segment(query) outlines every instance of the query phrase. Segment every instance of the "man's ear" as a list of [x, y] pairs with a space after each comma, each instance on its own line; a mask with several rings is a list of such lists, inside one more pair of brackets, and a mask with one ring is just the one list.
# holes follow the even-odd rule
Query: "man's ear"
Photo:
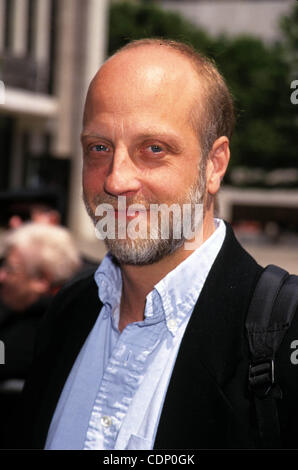
[[225, 173], [230, 159], [229, 140], [226, 136], [222, 136], [215, 140], [208, 157], [206, 173], [207, 189], [208, 193], [214, 195], [219, 191], [220, 185]]

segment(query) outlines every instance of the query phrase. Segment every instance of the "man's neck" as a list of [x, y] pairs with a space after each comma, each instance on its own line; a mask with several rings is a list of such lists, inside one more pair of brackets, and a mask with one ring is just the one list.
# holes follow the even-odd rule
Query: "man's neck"
[[170, 255], [163, 258], [157, 262], [149, 265], [121, 265], [122, 279], [123, 283], [120, 310], [119, 329], [121, 331], [130, 323], [143, 320], [144, 316], [146, 297], [153, 289], [156, 284], [194, 252], [199, 246], [211, 236], [215, 229], [213, 217], [211, 223], [204, 222], [203, 235], [202, 240], [196, 243], [192, 242], [192, 249], [186, 250], [183, 246]]

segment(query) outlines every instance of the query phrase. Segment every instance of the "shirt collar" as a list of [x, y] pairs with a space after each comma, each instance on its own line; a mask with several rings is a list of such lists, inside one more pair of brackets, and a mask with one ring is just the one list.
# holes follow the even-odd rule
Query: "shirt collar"
[[226, 229], [224, 222], [215, 218], [215, 230], [211, 236], [187, 258], [174, 269], [167, 274], [154, 288], [158, 293], [163, 305], [166, 320], [168, 328], [174, 336], [179, 327], [186, 317], [190, 316], [204, 284], [212, 265], [221, 247], [225, 237]]
[[[190, 316], [212, 265], [221, 247], [225, 237], [226, 229], [224, 222], [219, 219], [214, 219], [216, 228], [212, 235], [198, 248], [187, 258], [155, 285], [154, 289], [147, 295], [145, 312], [144, 317], [144, 323], [151, 324], [164, 319], [168, 329], [174, 336], [183, 321]], [[121, 270], [111, 254], [109, 252], [105, 257], [95, 273], [95, 278], [98, 288], [98, 294], [101, 301], [105, 304], [109, 304], [112, 312], [120, 303], [122, 288], [122, 281]]]
[[118, 264], [115, 261], [113, 256], [109, 253], [107, 253], [96, 271], [94, 275], [95, 281], [98, 287], [98, 294], [99, 298], [103, 304], [109, 304], [113, 310], [114, 306], [115, 308], [115, 304], [120, 303], [121, 294], [122, 290], [122, 280], [121, 271]]

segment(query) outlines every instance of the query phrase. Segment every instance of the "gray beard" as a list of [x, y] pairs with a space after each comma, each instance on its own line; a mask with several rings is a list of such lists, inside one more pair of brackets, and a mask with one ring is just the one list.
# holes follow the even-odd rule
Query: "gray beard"
[[[169, 235], [166, 239], [162, 238], [160, 229], [159, 227], [157, 239], [148, 238], [144, 239], [129, 239], [131, 238], [121, 239], [117, 238], [113, 239], [105, 238], [104, 242], [108, 250], [117, 260], [120, 264], [135, 265], [147, 265], [152, 264], [173, 253], [184, 245], [186, 241], [185, 237], [182, 232], [180, 238], [174, 238], [174, 230], [172, 213], [170, 214]], [[205, 188], [205, 179], [201, 172], [201, 178], [197, 184], [190, 188], [184, 201], [179, 203], [182, 210], [182, 204], [191, 204], [191, 227], [192, 231], [196, 231], [195, 220], [195, 205], [203, 203]], [[98, 195], [95, 199], [95, 206], [102, 203], [112, 204], [114, 206], [117, 201], [117, 197], [110, 196], [106, 194], [103, 196]], [[84, 203], [88, 214], [96, 226], [98, 220], [84, 193], [83, 195]]]

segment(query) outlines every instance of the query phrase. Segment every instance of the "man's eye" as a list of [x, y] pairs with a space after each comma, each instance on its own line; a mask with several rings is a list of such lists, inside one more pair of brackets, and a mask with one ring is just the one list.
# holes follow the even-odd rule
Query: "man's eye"
[[158, 145], [151, 145], [147, 148], [152, 149], [150, 150], [154, 153], [159, 153], [163, 151], [162, 147], [161, 147]]
[[99, 152], [107, 152], [109, 151], [109, 147], [108, 147], [103, 144], [97, 144], [90, 147], [91, 152], [92, 151]]

